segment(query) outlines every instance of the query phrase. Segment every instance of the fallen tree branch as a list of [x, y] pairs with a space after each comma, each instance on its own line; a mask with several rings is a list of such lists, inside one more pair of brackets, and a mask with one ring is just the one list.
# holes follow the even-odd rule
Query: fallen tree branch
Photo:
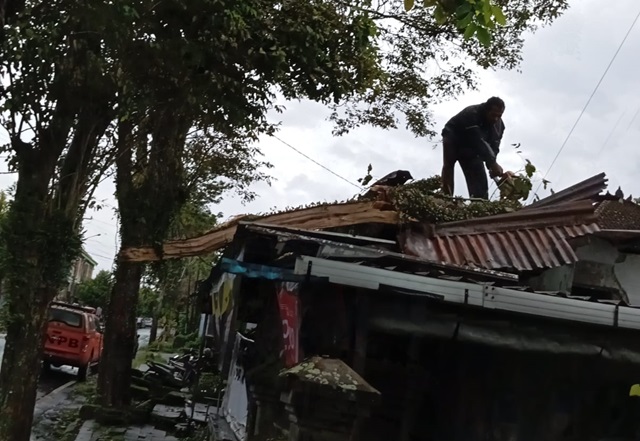
[[[233, 240], [238, 224], [242, 221], [258, 221], [263, 224], [269, 224], [306, 229], [324, 229], [370, 223], [397, 224], [399, 217], [395, 211], [377, 208], [381, 205], [371, 201], [366, 202], [346, 203], [319, 206], [259, 217], [247, 215], [239, 216], [200, 236], [183, 240], [172, 240], [163, 244], [163, 259], [173, 259], [206, 255], [210, 254], [226, 246]], [[140, 262], [160, 261], [160, 257], [152, 247], [139, 247], [124, 249], [118, 255], [118, 260]]]

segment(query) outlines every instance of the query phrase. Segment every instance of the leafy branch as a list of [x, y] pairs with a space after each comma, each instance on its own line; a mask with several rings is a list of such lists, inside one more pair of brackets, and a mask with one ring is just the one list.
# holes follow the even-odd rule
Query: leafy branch
[[[491, 0], [423, 0], [423, 7], [431, 12], [437, 23], [443, 25], [452, 22], [467, 41], [474, 37], [484, 46], [490, 46], [492, 41], [491, 32], [499, 26], [504, 26], [508, 23], [502, 8]], [[415, 0], [404, 0], [404, 8], [408, 12], [415, 8]]]

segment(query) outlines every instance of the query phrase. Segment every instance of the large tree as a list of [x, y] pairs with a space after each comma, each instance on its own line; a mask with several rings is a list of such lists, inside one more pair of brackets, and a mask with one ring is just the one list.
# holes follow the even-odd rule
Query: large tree
[[[128, 113], [120, 121], [117, 133], [116, 194], [119, 203], [121, 248], [160, 243], [167, 238], [172, 220], [187, 200], [191, 192], [207, 188], [207, 198], [216, 198], [229, 187], [244, 189], [248, 183], [260, 178], [256, 147], [250, 147], [260, 134], [271, 130], [265, 115], [273, 106], [276, 90], [290, 98], [304, 97], [320, 101], [338, 101], [357, 91], [366, 89], [377, 74], [377, 62], [372, 23], [366, 14], [330, 2], [301, 0], [286, 1], [266, 0], [230, 1], [194, 0], [188, 6], [177, 0], [156, 4], [150, 12], [147, 4], [141, 4], [135, 15], [148, 18], [140, 21], [140, 31], [133, 42], [135, 58], [123, 58], [121, 94], [129, 105]], [[130, 401], [129, 348], [135, 331], [131, 305], [135, 304], [143, 268], [141, 264], [119, 261], [115, 275], [116, 282], [109, 307], [103, 366], [100, 373], [99, 392], [104, 406], [122, 406]], [[148, 40], [149, 34], [154, 36], [151, 45]]]
[[[158, 6], [143, 35], [154, 35], [152, 48], [144, 40], [136, 51], [136, 64], [123, 66], [123, 78], [128, 79], [127, 89], [134, 92], [132, 109], [120, 123], [118, 133], [117, 193], [121, 215], [122, 249], [153, 243], [161, 253], [161, 242], [168, 238], [169, 224], [188, 196], [186, 157], [198, 143], [208, 142], [214, 147], [237, 144], [236, 148], [273, 128], [265, 123], [266, 112], [274, 106], [275, 92], [280, 92], [286, 99], [307, 98], [333, 105], [338, 134], [364, 123], [387, 128], [395, 127], [401, 118], [416, 135], [432, 135], [429, 106], [438, 100], [453, 96], [474, 84], [469, 59], [484, 67], [514, 67], [517, 63], [522, 44], [521, 33], [554, 17], [563, 0], [521, 0], [504, 4], [505, 25], [495, 29], [493, 45], [487, 46], [476, 40], [465, 39], [457, 22], [439, 19], [426, 9], [416, 9], [407, 14], [401, 1], [362, 2], [279, 0], [236, 2], [198, 0], [185, 9], [178, 0]], [[102, 403], [110, 407], [129, 403], [128, 346], [135, 328], [129, 306], [135, 300], [142, 271], [141, 263], [119, 261], [108, 317], [124, 326], [108, 326], [104, 361], [99, 384]], [[195, 180], [201, 185], [211, 182], [211, 194], [216, 195], [231, 180], [230, 172], [245, 185], [254, 177], [241, 164], [256, 169], [252, 153], [226, 149], [223, 154], [215, 153], [212, 168]], [[435, 68], [438, 61], [448, 62], [448, 70], [428, 76], [426, 68]], [[232, 152], [243, 161], [231, 170], [223, 164], [234, 164], [224, 155]], [[193, 129], [199, 134], [195, 144], [187, 143], [187, 133]], [[144, 82], [140, 84], [139, 59], [145, 60]], [[143, 9], [135, 13], [141, 17], [150, 15]], [[452, 56], [459, 55], [460, 61], [454, 64]]]
[[100, 141], [113, 117], [115, 94], [109, 71], [112, 60], [103, 57], [104, 45], [100, 37], [104, 29], [115, 23], [103, 14], [92, 14], [93, 6], [64, 0], [40, 1], [5, 2], [6, 19], [0, 42], [0, 68], [3, 78], [3, 87], [0, 91], [1, 122], [9, 135], [9, 142], [3, 149], [12, 156], [9, 165], [18, 178], [13, 200], [2, 231], [2, 238], [6, 248], [6, 286], [7, 336], [0, 378], [0, 440], [25, 441], [29, 439], [48, 307], [67, 275], [71, 261], [80, 251], [81, 218], [89, 202], [87, 197], [98, 178], [109, 158]]

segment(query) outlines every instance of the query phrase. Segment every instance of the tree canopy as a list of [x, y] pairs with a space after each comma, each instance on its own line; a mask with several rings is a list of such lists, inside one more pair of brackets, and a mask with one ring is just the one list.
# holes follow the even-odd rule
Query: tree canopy
[[[415, 2], [415, 6], [400, 0], [375, 0], [370, 2], [352, 2], [357, 7], [366, 12], [375, 25], [380, 71], [370, 88], [352, 95], [339, 105], [332, 105], [331, 121], [335, 123], [334, 134], [344, 134], [362, 125], [372, 125], [388, 129], [404, 126], [417, 136], [434, 136], [432, 106], [442, 101], [454, 98], [464, 91], [477, 86], [476, 69], [515, 69], [521, 61], [524, 36], [551, 22], [568, 8], [568, 0], [446, 0]], [[491, 23], [498, 21], [498, 25], [486, 24], [484, 12], [478, 15], [478, 7], [482, 12], [490, 3], [492, 12], [486, 13]], [[491, 37], [490, 44], [486, 44], [480, 21], [490, 30], [485, 33]], [[469, 29], [476, 30], [478, 38], [470, 38]], [[409, 13], [404, 7], [411, 6]], [[498, 8], [504, 17], [502, 21]]]
[[99, 307], [104, 310], [107, 306], [113, 285], [113, 279], [111, 271], [100, 270], [93, 279], [85, 281], [79, 284], [75, 293], [75, 296], [79, 301], [82, 304], [94, 307]]

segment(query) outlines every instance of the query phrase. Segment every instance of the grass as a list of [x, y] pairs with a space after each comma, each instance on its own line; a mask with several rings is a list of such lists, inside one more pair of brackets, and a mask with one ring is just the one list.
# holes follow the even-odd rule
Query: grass
[[95, 403], [97, 396], [97, 375], [93, 375], [88, 377], [86, 381], [76, 383], [71, 392], [71, 397], [84, 397], [88, 403]]
[[157, 353], [151, 351], [146, 347], [139, 349], [132, 363], [133, 368], [137, 369], [148, 360], [153, 360], [157, 357]]
[[153, 352], [171, 352], [173, 349], [173, 342], [167, 341], [154, 341], [147, 346], [148, 351]]

